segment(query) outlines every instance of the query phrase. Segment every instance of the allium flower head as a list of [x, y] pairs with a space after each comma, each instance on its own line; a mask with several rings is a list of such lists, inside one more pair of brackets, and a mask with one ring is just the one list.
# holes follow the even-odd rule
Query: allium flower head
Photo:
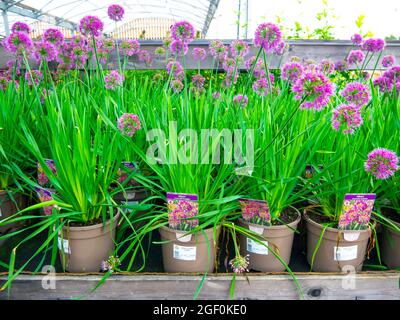
[[339, 93], [345, 98], [347, 102], [353, 104], [358, 107], [360, 108], [368, 103], [370, 98], [370, 92], [369, 87], [359, 82], [353, 82], [346, 84], [345, 88]]
[[365, 57], [364, 53], [360, 50], [351, 50], [347, 58], [347, 63], [348, 61], [349, 65], [356, 64], [356, 65], [361, 63], [363, 62]]
[[29, 34], [31, 30], [30, 29], [29, 25], [23, 22], [15, 22], [12, 26], [11, 30], [13, 33], [16, 32], [24, 32], [28, 34]]
[[347, 70], [348, 69], [348, 65], [346, 60], [339, 60], [335, 62], [335, 70], [339, 72], [342, 72]]
[[175, 93], [179, 93], [183, 90], [184, 86], [181, 80], [176, 79], [172, 81], [171, 80], [170, 86], [174, 92]]
[[281, 56], [284, 54], [286, 48], [286, 44], [282, 39], [276, 46], [273, 51], [276, 55]]
[[64, 41], [64, 37], [63, 33], [59, 30], [54, 28], [50, 28], [46, 30], [45, 31], [43, 35], [43, 40], [51, 43], [54, 45], [59, 45]]
[[105, 272], [109, 272], [111, 273], [117, 270], [118, 268], [121, 264], [121, 262], [118, 256], [110, 256], [108, 260], [106, 261], [102, 261], [100, 267], [101, 271]]
[[40, 84], [40, 83], [43, 78], [43, 74], [38, 70], [32, 70], [29, 72], [28, 70], [25, 74], [25, 79], [30, 86], [32, 86], [34, 83], [36, 86]]
[[234, 40], [231, 42], [230, 49], [232, 57], [237, 58], [242, 58], [244, 57], [248, 54], [249, 50], [249, 46], [248, 45], [245, 41], [241, 40]]
[[223, 63], [223, 67], [225, 71], [229, 73], [229, 72], [233, 72], [235, 68], [236, 64], [236, 61], [232, 58], [226, 58]]
[[383, 77], [384, 77], [390, 80], [392, 83], [393, 84], [400, 81], [400, 65], [397, 65], [390, 68], [383, 73]]
[[41, 42], [36, 42], [34, 45], [34, 50], [33, 54], [36, 60], [40, 63], [42, 60], [51, 61], [55, 60], [58, 54], [58, 51], [52, 43], [48, 42], [40, 41]]
[[160, 57], [165, 55], [166, 53], [166, 51], [164, 47], [157, 47], [154, 51], [155, 55], [160, 56]]
[[270, 83], [272, 88], [273, 87], [274, 81], [274, 77], [272, 73], [270, 75], [270, 81], [268, 81], [268, 79], [263, 77], [259, 79], [254, 82], [252, 88], [255, 93], [260, 96], [266, 96], [270, 91], [270, 86], [269, 88]]
[[122, 54], [128, 56], [132, 56], [138, 53], [140, 49], [140, 44], [138, 40], [124, 40], [126, 41], [122, 41], [121, 44], [120, 48], [122, 52]]
[[248, 104], [248, 98], [247, 96], [242, 94], [237, 94], [233, 99], [233, 104], [240, 107], [245, 108]]
[[173, 40], [170, 46], [170, 50], [172, 54], [177, 55], [186, 55], [188, 51], [188, 45], [186, 42], [179, 40]]
[[293, 87], [293, 90], [296, 94], [295, 98], [298, 100], [304, 99], [305, 101], [301, 104], [300, 109], [313, 109], [319, 111], [328, 104], [331, 97], [333, 93], [333, 85], [329, 81], [326, 76], [322, 73], [317, 71], [318, 72], [306, 72], [298, 79]]
[[282, 79], [288, 81], [292, 84], [296, 82], [302, 74], [303, 72], [303, 68], [301, 64], [297, 62], [288, 62], [282, 67], [281, 71], [281, 75]]
[[392, 81], [388, 78], [384, 76], [382, 76], [373, 80], [373, 84], [375, 88], [376, 87], [382, 92], [391, 92], [393, 88], [393, 81]]
[[206, 50], [202, 48], [194, 48], [192, 52], [192, 56], [194, 61], [203, 61], [206, 57]]
[[121, 21], [123, 18], [125, 12], [123, 7], [119, 5], [115, 4], [108, 6], [108, 15], [111, 20], [116, 21]]
[[70, 42], [72, 46], [84, 46], [86, 42], [86, 38], [82, 35], [78, 34], [72, 37]]
[[363, 122], [360, 110], [357, 106], [351, 104], [349, 105], [341, 105], [336, 108], [332, 111], [332, 126], [336, 131], [340, 131], [346, 134], [352, 134], [356, 128], [360, 127]]
[[173, 74], [171, 75], [175, 78], [181, 78], [181, 75], [184, 75], [184, 70], [181, 64], [177, 61], [172, 60], [167, 63], [166, 69], [168, 73], [169, 74]]
[[195, 93], [201, 93], [204, 89], [205, 78], [200, 74], [197, 74], [192, 77], [192, 81], [193, 89]]
[[21, 54], [22, 52], [30, 50], [32, 46], [32, 41], [29, 36], [24, 32], [20, 32], [16, 31], [18, 32], [14, 32], [8, 36], [5, 40], [5, 48], [9, 51], [15, 54]]
[[335, 65], [333, 61], [329, 59], [322, 59], [318, 66], [318, 69], [325, 74], [328, 75], [332, 74], [335, 70]]
[[115, 47], [115, 41], [111, 38], [104, 38], [103, 40], [102, 38], [102, 43], [101, 48], [108, 52], [111, 52]]
[[385, 41], [382, 39], [375, 39], [372, 38], [365, 40], [363, 44], [362, 45], [362, 49], [369, 52], [379, 52], [383, 50], [385, 46]]
[[229, 264], [231, 267], [234, 273], [239, 274], [244, 272], [248, 272], [249, 260], [249, 255], [243, 256], [239, 255], [237, 256], [231, 260], [230, 260]]
[[117, 126], [121, 133], [126, 136], [131, 137], [136, 133], [136, 131], [141, 129], [141, 124], [139, 118], [136, 114], [129, 113], [125, 113], [118, 119], [117, 124]]
[[190, 42], [194, 39], [195, 33], [195, 32], [194, 28], [192, 24], [186, 21], [181, 21], [174, 24], [171, 29], [171, 35], [174, 40], [179, 40], [185, 42]]
[[362, 45], [363, 41], [363, 37], [359, 34], [354, 34], [351, 38], [351, 40], [354, 45], [358, 46]]
[[80, 20], [80, 24], [79, 29], [82, 34], [94, 37], [100, 36], [104, 28], [104, 24], [103, 23], [98, 17], [94, 16], [85, 16]]
[[281, 41], [281, 32], [278, 26], [272, 23], [261, 23], [257, 28], [255, 32], [255, 33], [254, 45], [257, 47], [261, 47], [267, 51], [267, 52], [271, 52], [273, 50], [278, 46]]
[[1, 90], [5, 91], [7, 88], [10, 82], [10, 79], [8, 77], [4, 76], [1, 76], [0, 74], [0, 90]]
[[381, 148], [377, 148], [368, 154], [368, 158], [365, 164], [365, 168], [366, 172], [370, 172], [372, 174], [378, 179], [386, 179], [393, 175], [398, 169], [398, 164], [399, 160], [395, 152], [387, 149]]
[[227, 58], [227, 48], [221, 41], [217, 40], [213, 40], [212, 42], [211, 40], [209, 47], [210, 53], [216, 60], [223, 61]]
[[152, 57], [148, 51], [144, 49], [143, 50], [139, 50], [138, 55], [138, 59], [140, 62], [144, 62], [147, 66], [149, 66], [151, 65], [153, 61]]
[[212, 97], [212, 98], [216, 100], [220, 99], [221, 95], [220, 92], [213, 92]]
[[122, 85], [124, 80], [124, 75], [119, 74], [119, 72], [115, 70], [112, 71], [104, 77], [105, 83], [105, 88], [108, 89], [115, 90], [116, 87]]
[[392, 55], [387, 55], [383, 57], [381, 63], [383, 67], [387, 68], [392, 67], [395, 63], [395, 57]]

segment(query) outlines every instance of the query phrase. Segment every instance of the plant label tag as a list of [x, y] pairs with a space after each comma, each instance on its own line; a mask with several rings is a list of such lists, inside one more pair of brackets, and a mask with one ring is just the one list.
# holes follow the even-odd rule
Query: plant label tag
[[183, 232], [176, 232], [176, 237], [178, 241], [183, 242], [190, 242], [192, 237], [192, 234], [187, 234]]
[[235, 168], [235, 171], [236, 175], [241, 176], [252, 176], [253, 169], [251, 167], [247, 166], [245, 167], [241, 167]]
[[264, 231], [264, 228], [260, 227], [252, 226], [254, 225], [249, 225], [249, 230], [251, 230], [251, 231], [260, 235], [262, 235]]
[[347, 231], [346, 233], [346, 230], [343, 234], [344, 240], [351, 242], [354, 241], [358, 240], [359, 236], [360, 236], [360, 232], [355, 232]]
[[191, 230], [196, 227], [199, 223], [198, 219], [196, 218], [198, 214], [198, 195], [194, 194], [171, 193], [167, 193], [167, 201], [168, 215], [169, 227], [173, 229], [182, 231], [183, 232]]
[[196, 247], [191, 247], [181, 246], [174, 244], [173, 249], [173, 258], [177, 259], [178, 260], [191, 261], [195, 261], [196, 259]]
[[2, 210], [0, 208], [0, 217], [2, 217]]
[[347, 261], [356, 259], [358, 255], [358, 245], [354, 245], [356, 246], [340, 247], [334, 247], [334, 261]]
[[67, 254], [71, 254], [71, 250], [69, 245], [69, 241], [67, 239], [63, 239], [60, 237], [58, 237], [58, 246], [59, 250], [60, 250]]
[[361, 193], [357, 194], [346, 194], [344, 200], [342, 213], [339, 219], [339, 229], [346, 230], [363, 230], [368, 228], [368, 224], [370, 220], [372, 211], [373, 210], [376, 196], [376, 194], [364, 194]]
[[247, 251], [253, 253], [263, 255], [267, 255], [269, 254], [268, 247], [268, 241], [261, 241], [265, 246], [257, 242], [250, 238], [247, 238]]
[[242, 213], [242, 218], [247, 222], [260, 225], [271, 225], [271, 217], [269, 207], [267, 201], [241, 198], [239, 201]]

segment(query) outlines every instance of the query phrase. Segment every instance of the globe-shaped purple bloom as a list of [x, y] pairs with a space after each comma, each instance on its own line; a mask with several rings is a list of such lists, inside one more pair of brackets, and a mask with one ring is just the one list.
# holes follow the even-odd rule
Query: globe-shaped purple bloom
[[108, 6], [108, 15], [110, 19], [117, 22], [122, 20], [125, 12], [123, 7], [119, 5], [115, 4]]
[[398, 169], [398, 164], [399, 160], [395, 152], [384, 148], [377, 148], [368, 154], [367, 162], [366, 160], [365, 164], [365, 168], [366, 172], [370, 172], [373, 175], [378, 179], [387, 179], [395, 174]]
[[84, 16], [80, 21], [79, 29], [82, 34], [89, 36], [95, 37], [100, 36], [104, 28], [104, 24], [103, 23], [98, 17], [94, 16]]

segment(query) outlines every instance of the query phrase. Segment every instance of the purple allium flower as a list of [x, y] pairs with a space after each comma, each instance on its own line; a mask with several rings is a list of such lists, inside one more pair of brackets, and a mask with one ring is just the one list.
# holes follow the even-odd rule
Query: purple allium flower
[[231, 42], [230, 49], [232, 57], [237, 58], [241, 58], [245, 57], [248, 53], [249, 51], [249, 47], [247, 43], [245, 41], [241, 40], [234, 40]]
[[363, 37], [359, 34], [354, 34], [351, 38], [352, 43], [357, 46], [361, 46], [363, 42]]
[[209, 47], [210, 53], [216, 60], [223, 61], [227, 58], [228, 50], [227, 48], [221, 41], [217, 40], [213, 40], [212, 42], [211, 40]]
[[333, 61], [329, 59], [322, 59], [319, 65], [318, 66], [319, 70], [325, 74], [328, 75], [332, 74], [335, 70], [335, 65]]
[[230, 260], [229, 264], [231, 267], [234, 273], [239, 274], [246, 272], [248, 272], [249, 260], [249, 255], [243, 256], [239, 255], [237, 256], [231, 260]]
[[28, 70], [25, 74], [25, 79], [30, 86], [32, 86], [34, 83], [36, 86], [40, 84], [40, 83], [43, 78], [43, 74], [38, 70], [32, 70], [29, 72]]
[[83, 46], [74, 46], [70, 54], [70, 58], [75, 65], [75, 67], [82, 67], [85, 63], [88, 58], [88, 53], [87, 49]]
[[168, 73], [169, 74], [173, 74], [171, 75], [175, 78], [180, 78], [180, 74], [184, 74], [184, 70], [181, 64], [177, 61], [172, 60], [167, 63], [166, 69]]
[[123, 7], [119, 5], [115, 4], [108, 6], [108, 15], [111, 20], [116, 21], [121, 21], [123, 18], [125, 12]]
[[120, 48], [122, 52], [122, 54], [128, 56], [132, 56], [138, 53], [140, 49], [140, 44], [138, 40], [124, 40], [126, 41], [122, 41], [121, 44]]
[[121, 133], [129, 137], [132, 137], [136, 132], [137, 131], [141, 129], [141, 124], [139, 118], [136, 114], [128, 113], [124, 113], [117, 121], [117, 126]]
[[186, 42], [179, 40], [173, 40], [170, 46], [170, 50], [172, 54], [177, 55], [186, 55], [188, 51], [188, 45]]
[[368, 154], [368, 158], [365, 164], [365, 168], [366, 172], [370, 172], [372, 174], [378, 179], [386, 179], [393, 175], [398, 169], [398, 164], [399, 160], [395, 152], [387, 149], [381, 148], [377, 148]]
[[174, 40], [179, 40], [183, 42], [190, 42], [194, 39], [195, 33], [195, 32], [194, 28], [192, 24], [186, 21], [181, 21], [174, 24], [171, 29], [171, 35]]
[[216, 100], [220, 99], [221, 95], [220, 92], [213, 92], [212, 97], [212, 98]]
[[340, 131], [346, 134], [352, 134], [356, 128], [360, 127], [363, 122], [360, 110], [356, 105], [351, 104], [349, 105], [341, 105], [336, 108], [332, 112], [332, 126], [336, 131]]
[[247, 96], [242, 94], [237, 94], [239, 95], [234, 96], [233, 100], [233, 104], [240, 107], [245, 108], [248, 104], [248, 98]]
[[349, 65], [355, 64], [357, 65], [363, 62], [365, 57], [364, 53], [360, 50], [351, 50], [347, 58], [347, 61]]
[[348, 65], [346, 60], [339, 60], [335, 62], [335, 70], [339, 72], [342, 72], [347, 70], [348, 69]]
[[255, 32], [254, 46], [255, 45], [257, 47], [261, 47], [268, 52], [272, 51], [280, 44], [281, 40], [281, 32], [278, 26], [272, 23], [261, 23], [257, 28]]
[[82, 35], [78, 34], [72, 37], [70, 42], [72, 46], [84, 46], [86, 42], [86, 38]]
[[205, 60], [207, 53], [206, 55], [206, 50], [202, 48], [194, 48], [192, 52], [192, 56], [194, 61], [204, 61], [204, 58]]
[[225, 71], [229, 73], [234, 71], [236, 65], [236, 61], [232, 58], [226, 58], [223, 63], [223, 67]]
[[101, 42], [101, 48], [106, 51], [109, 52], [113, 51], [115, 48], [115, 41], [111, 38], [103, 38]]
[[385, 46], [385, 41], [382, 39], [375, 39], [371, 38], [364, 41], [364, 42], [362, 45], [362, 49], [369, 52], [379, 52], [383, 50]]
[[281, 76], [283, 80], [285, 80], [290, 81], [288, 82], [292, 84], [294, 83], [299, 79], [303, 72], [303, 68], [301, 64], [297, 62], [288, 62], [282, 67], [281, 72]]
[[[269, 83], [268, 79], [263, 77], [259, 79], [254, 82], [252, 88], [255, 93], [260, 96], [265, 96], [270, 92]], [[274, 77], [272, 73], [270, 75], [270, 80], [271, 88], [273, 87], [274, 81]]]
[[248, 71], [249, 71], [254, 67], [256, 58], [257, 57], [253, 56], [251, 57], [245, 61], [245, 66]]
[[392, 83], [393, 84], [400, 81], [400, 65], [397, 65], [390, 68], [383, 73], [383, 77], [385, 77], [391, 81]]
[[368, 81], [371, 77], [371, 73], [365, 70], [361, 72], [361, 76], [363, 80], [364, 79], [366, 81]]
[[4, 91], [6, 90], [10, 82], [10, 79], [8, 77], [4, 76], [1, 76], [0, 74], [0, 89]]
[[383, 56], [381, 63], [383, 67], [387, 68], [392, 67], [395, 63], [395, 57], [392, 55], [385, 55], [387, 56]]
[[197, 74], [192, 77], [192, 81], [193, 89], [195, 93], [201, 93], [204, 89], [205, 78], [200, 74]]
[[9, 51], [15, 54], [20, 54], [25, 51], [29, 51], [33, 45], [32, 41], [29, 36], [24, 32], [14, 32], [11, 34], [5, 40], [5, 48]]
[[275, 50], [273, 50], [276, 55], [281, 56], [284, 54], [286, 47], [286, 43], [282, 40], [281, 40], [274, 49]]
[[360, 108], [368, 103], [370, 99], [370, 92], [369, 87], [359, 82], [353, 82], [346, 84], [345, 88], [339, 93], [344, 97], [347, 102], [353, 104], [359, 108]]
[[104, 77], [105, 83], [105, 88], [107, 89], [116, 90], [114, 89], [118, 86], [122, 86], [124, 79], [124, 75], [119, 74], [119, 72], [115, 70], [112, 71]]
[[329, 103], [330, 98], [333, 93], [333, 85], [329, 81], [327, 77], [323, 73], [316, 71], [318, 72], [306, 72], [298, 79], [293, 87], [293, 90], [296, 94], [295, 98], [298, 100], [304, 99], [300, 107], [302, 109], [313, 109], [319, 111]]
[[16, 32], [24, 32], [28, 34], [29, 34], [31, 30], [30, 29], [29, 25], [23, 22], [15, 22], [12, 26], [11, 30], [13, 33]]
[[58, 51], [52, 43], [48, 42], [41, 41], [39, 42], [34, 43], [34, 47], [35, 49], [33, 53], [33, 54], [35, 58], [39, 63], [43, 60], [47, 61], [51, 61], [55, 60], [58, 54]]
[[143, 49], [144, 50], [139, 50], [138, 55], [138, 59], [140, 62], [144, 62], [147, 66], [149, 66], [151, 65], [153, 61], [151, 56], [149, 52], [148, 51]]
[[94, 16], [85, 16], [80, 20], [80, 24], [79, 29], [82, 34], [94, 37], [100, 36], [104, 28], [104, 24], [103, 23], [98, 17]]
[[381, 92], [391, 92], [393, 88], [393, 81], [392, 81], [388, 78], [384, 76], [382, 76], [373, 80], [373, 83], [374, 87], [378, 87]]
[[177, 79], [171, 81], [170, 86], [174, 92], [175, 93], [179, 93], [183, 90], [184, 86], [182, 82], [183, 81], [181, 81]]
[[44, 41], [46, 41], [52, 43], [53, 45], [57, 45], [61, 44], [64, 40], [64, 36], [60, 30], [54, 28], [50, 28], [44, 31], [43, 37]]
[[165, 47], [169, 47], [173, 39], [170, 37], [165, 37], [163, 40], [163, 44]]

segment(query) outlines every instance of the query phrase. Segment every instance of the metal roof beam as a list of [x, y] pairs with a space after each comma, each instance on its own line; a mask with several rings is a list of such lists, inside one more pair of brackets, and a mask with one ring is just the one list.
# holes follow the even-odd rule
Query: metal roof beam
[[204, 25], [202, 31], [203, 36], [206, 36], [212, 20], [218, 7], [220, 0], [210, 0], [210, 2], [207, 14], [205, 20]]
[[4, 12], [10, 12], [22, 16], [45, 22], [49, 24], [53, 25], [72, 30], [77, 30], [77, 24], [73, 22], [50, 14], [42, 12], [42, 11], [25, 5], [20, 3], [20, 1], [2, 1], [0, 4], [0, 9]]

